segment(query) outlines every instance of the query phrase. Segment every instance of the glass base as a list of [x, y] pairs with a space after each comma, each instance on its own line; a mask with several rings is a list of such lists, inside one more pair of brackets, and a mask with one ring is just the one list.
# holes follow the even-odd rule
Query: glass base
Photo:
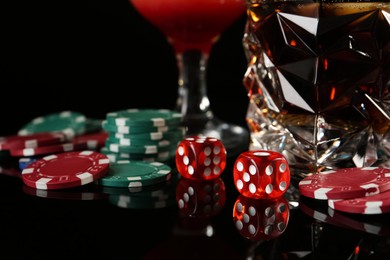
[[222, 141], [227, 151], [227, 157], [234, 157], [238, 156], [242, 152], [249, 150], [249, 141], [250, 139], [249, 132], [246, 128], [230, 123], [225, 122], [217, 118], [214, 118], [209, 120], [201, 126], [197, 125], [187, 125], [187, 136], [194, 135], [201, 135], [205, 136], [214, 137]]

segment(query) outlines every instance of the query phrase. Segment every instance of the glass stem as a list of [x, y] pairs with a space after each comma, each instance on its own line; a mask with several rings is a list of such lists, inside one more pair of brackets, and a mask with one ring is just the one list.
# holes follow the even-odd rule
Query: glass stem
[[184, 125], [188, 126], [188, 133], [195, 132], [199, 129], [203, 128], [209, 120], [213, 118], [213, 114], [210, 108], [210, 103], [207, 94], [207, 87], [206, 80], [208, 55], [197, 50], [190, 50], [176, 55], [179, 75], [178, 82], [178, 96], [176, 105], [176, 109], [183, 114]]

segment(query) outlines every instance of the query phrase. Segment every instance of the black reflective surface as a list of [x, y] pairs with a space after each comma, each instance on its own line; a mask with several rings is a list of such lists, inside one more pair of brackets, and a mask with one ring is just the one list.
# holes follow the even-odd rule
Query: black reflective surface
[[[205, 182], [196, 182], [176, 177], [167, 183], [139, 189], [115, 188], [103, 187], [93, 183], [78, 188], [61, 190], [35, 190], [24, 185], [17, 169], [3, 168], [0, 177], [0, 196], [2, 211], [0, 218], [2, 225], [2, 253], [11, 253], [14, 258], [25, 259], [36, 257], [43, 259], [50, 259], [54, 256], [72, 258], [143, 259], [386, 259], [390, 254], [390, 225], [388, 214], [376, 215], [348, 214], [331, 210], [324, 201], [320, 201], [298, 196], [293, 182], [284, 197], [273, 201], [246, 199], [239, 194], [233, 185], [232, 172], [233, 158], [229, 158], [228, 166], [219, 179]], [[252, 225], [253, 234], [238, 228], [235, 207], [238, 202], [242, 203], [247, 209], [252, 205], [257, 211], [256, 215], [251, 215], [244, 226]], [[187, 201], [182, 199], [191, 186], [194, 191]], [[284, 219], [279, 210], [282, 203], [288, 207], [281, 210], [285, 213]]]
[[[2, 159], [0, 179], [0, 254], [3, 259], [214, 259], [390, 259], [390, 214], [365, 216], [330, 211], [325, 202], [300, 197], [295, 188], [298, 180], [293, 181], [285, 197], [288, 205], [288, 222], [268, 226], [253, 225], [256, 235], [242, 234], [234, 217], [235, 205], [240, 196], [233, 184], [232, 168], [235, 158], [229, 156], [227, 166], [217, 184], [196, 184], [209, 192], [198, 193], [200, 198], [207, 197], [206, 206], [198, 196], [185, 206], [176, 198], [179, 188], [193, 185], [179, 179], [142, 191], [104, 188], [93, 183], [75, 189], [48, 191], [35, 190], [27, 187], [22, 182], [15, 158]], [[176, 73], [173, 53], [163, 37], [143, 20], [125, 0], [103, 1], [16, 1], [0, 3], [0, 27], [2, 34], [2, 46], [0, 50], [0, 83], [1, 87], [0, 119], [0, 136], [13, 134], [30, 119], [55, 111], [76, 110], [91, 118], [104, 118], [105, 113], [119, 109], [139, 107], [152, 108], [173, 108], [176, 100]], [[214, 113], [221, 118], [244, 126], [247, 98], [242, 79], [246, 65], [241, 40], [245, 19], [241, 20], [225, 33], [214, 47], [209, 66], [209, 94]], [[259, 211], [257, 217], [269, 224], [274, 222]], [[280, 208], [277, 203], [267, 202], [275, 212]], [[265, 206], [260, 202], [248, 201], [260, 209]], [[151, 73], [150, 67], [158, 68]], [[178, 198], [185, 198], [181, 192]]]

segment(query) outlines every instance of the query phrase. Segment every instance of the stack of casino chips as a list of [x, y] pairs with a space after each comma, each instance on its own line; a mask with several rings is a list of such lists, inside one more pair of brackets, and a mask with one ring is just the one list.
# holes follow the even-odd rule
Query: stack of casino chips
[[0, 149], [1, 153], [18, 159], [20, 171], [31, 163], [38, 159], [48, 155], [66, 152], [88, 150], [99, 151], [104, 145], [108, 135], [101, 127], [101, 119], [96, 119], [88, 118], [80, 112], [67, 110], [56, 112], [37, 117], [28, 122], [14, 135], [0, 137]]
[[313, 199], [326, 201], [329, 208], [338, 211], [355, 214], [371, 215], [387, 213], [390, 213], [390, 169], [384, 165], [384, 167], [379, 166], [375, 167], [361, 167], [343, 168], [325, 171], [309, 175], [299, 182], [299, 190], [301, 195]]
[[107, 113], [105, 120], [102, 121], [102, 128], [109, 134], [104, 147], [100, 151], [109, 157], [111, 162], [116, 162], [120, 160], [138, 160], [142, 161], [171, 163], [174, 157], [178, 143], [185, 137], [185, 129], [182, 125], [182, 115], [177, 112], [165, 109], [128, 109]]

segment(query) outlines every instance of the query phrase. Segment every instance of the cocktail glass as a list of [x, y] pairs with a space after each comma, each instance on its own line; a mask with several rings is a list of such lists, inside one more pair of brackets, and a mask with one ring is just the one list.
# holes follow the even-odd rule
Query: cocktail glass
[[178, 97], [175, 109], [183, 113], [183, 123], [187, 128], [187, 135], [197, 135], [210, 136], [220, 139], [224, 144], [229, 155], [235, 155], [249, 147], [249, 134], [247, 128], [231, 123], [226, 122], [216, 117], [210, 107], [210, 102], [207, 92], [207, 65], [212, 46], [226, 29], [247, 12], [244, 0], [129, 0], [138, 12], [161, 31], [167, 38], [175, 53], [179, 75], [178, 82]]

